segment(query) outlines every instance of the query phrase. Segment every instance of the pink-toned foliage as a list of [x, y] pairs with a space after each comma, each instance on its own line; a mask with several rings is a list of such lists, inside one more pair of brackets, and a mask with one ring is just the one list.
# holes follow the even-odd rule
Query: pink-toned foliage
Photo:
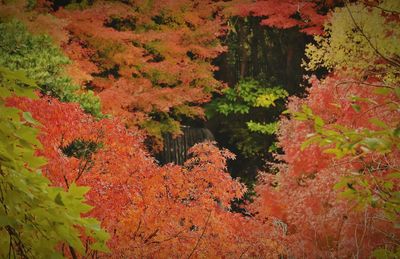
[[[362, 155], [347, 155], [338, 159], [334, 155], [323, 152], [323, 148], [314, 143], [305, 149], [302, 145], [311, 134], [315, 134], [314, 120], [299, 120], [283, 118], [279, 129], [279, 143], [286, 154], [277, 157], [287, 163], [278, 165], [280, 171], [277, 175], [267, 174], [261, 177], [262, 182], [256, 189], [259, 196], [250, 207], [257, 215], [259, 219], [275, 227], [275, 237], [282, 241], [287, 249], [286, 253], [301, 257], [334, 257], [345, 258], [355, 256], [362, 258], [369, 257], [374, 249], [385, 246], [391, 247], [400, 234], [394, 227], [393, 223], [387, 220], [382, 209], [366, 206], [359, 206], [355, 200], [340, 199], [339, 191], [333, 187], [344, 177], [356, 174], [365, 175], [364, 179], [373, 184], [371, 190], [378, 188], [380, 179], [384, 179], [392, 171], [393, 165], [399, 164], [399, 151], [394, 146], [391, 153], [383, 154], [372, 152]], [[388, 102], [397, 100], [394, 94], [389, 95], [376, 94], [376, 82], [363, 83], [347, 78], [332, 75], [323, 81], [312, 78], [312, 86], [306, 99], [292, 98], [288, 107], [292, 113], [301, 111], [301, 106], [306, 105], [312, 109], [314, 115], [320, 116], [325, 123], [324, 129], [328, 130], [335, 124], [343, 125], [351, 129], [360, 131], [364, 129], [378, 130], [377, 125], [371, 122], [370, 118], [376, 118], [393, 127], [399, 120], [399, 114], [387, 106]], [[349, 184], [348, 189], [354, 188]], [[396, 187], [398, 182], [394, 181]]]

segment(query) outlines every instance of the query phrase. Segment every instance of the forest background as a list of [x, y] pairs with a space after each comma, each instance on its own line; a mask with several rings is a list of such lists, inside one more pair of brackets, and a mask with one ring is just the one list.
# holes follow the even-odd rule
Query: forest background
[[[241, 0], [223, 1], [128, 1], [18, 0], [1, 2], [0, 9], [0, 225], [0, 256], [11, 258], [69, 257], [74, 258], [126, 257], [261, 258], [400, 258], [399, 219], [399, 160], [400, 2], [394, 0], [327, 1], [276, 0], [254, 1]], [[180, 138], [188, 127], [194, 129], [207, 129], [214, 134], [216, 142], [205, 141], [194, 146], [174, 163], [164, 163], [159, 152], [166, 152], [166, 143]]]

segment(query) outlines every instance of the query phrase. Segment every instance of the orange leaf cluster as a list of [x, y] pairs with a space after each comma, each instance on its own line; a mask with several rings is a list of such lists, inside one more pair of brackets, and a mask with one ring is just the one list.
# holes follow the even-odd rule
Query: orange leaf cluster
[[221, 90], [224, 85], [213, 78], [213, 71], [217, 69], [211, 64], [211, 60], [225, 50], [219, 43], [217, 38], [221, 33], [221, 18], [212, 16], [217, 7], [205, 1], [198, 2], [184, 1], [153, 1], [147, 4], [134, 2], [126, 3], [113, 2], [109, 3], [99, 1], [86, 10], [67, 10], [61, 9], [53, 15], [67, 22], [65, 29], [70, 36], [69, 41], [62, 46], [66, 54], [74, 61], [75, 67], [72, 73], [78, 81], [86, 80], [86, 86], [95, 90], [102, 99], [104, 112], [117, 115], [129, 122], [140, 126], [143, 121], [155, 119], [149, 114], [160, 113], [173, 118], [177, 116], [174, 108], [183, 106], [185, 111], [184, 116], [201, 118], [205, 115], [199, 105], [209, 101], [212, 92]]
[[333, 6], [335, 1], [331, 1], [332, 3], [325, 1], [320, 2], [316, 1], [289, 0], [285, 1], [277, 0], [260, 0], [254, 1], [244, 0], [234, 0], [228, 4], [229, 8], [226, 10], [230, 15], [247, 16], [251, 15], [256, 16], [263, 17], [261, 24], [271, 27], [275, 27], [285, 29], [295, 27], [299, 27], [304, 32], [308, 34], [322, 34], [322, 26], [326, 18], [319, 10]]
[[[55, 99], [44, 97], [38, 100], [33, 100], [22, 98], [10, 98], [8, 104], [29, 112], [42, 124], [39, 138], [45, 148], [39, 152], [48, 159], [48, 163], [43, 169], [44, 174], [56, 185], [66, 188], [73, 182], [82, 185], [91, 187], [87, 197], [89, 203], [94, 206], [89, 215], [102, 221], [102, 225], [112, 236], [109, 245], [112, 251], [111, 258], [160, 257], [235, 257], [246, 256], [259, 257], [267, 255], [273, 257], [279, 252], [278, 245], [265, 236], [265, 229], [255, 221], [240, 214], [230, 212], [230, 201], [235, 198], [240, 198], [245, 190], [243, 185], [231, 178], [225, 168], [226, 159], [232, 158], [232, 154], [225, 150], [220, 150], [210, 143], [200, 144], [192, 148], [192, 158], [187, 161], [184, 166], [168, 165], [160, 168], [144, 150], [142, 134], [137, 130], [132, 129], [128, 131], [123, 125], [114, 119], [96, 120], [82, 112], [78, 105], [62, 103]], [[97, 148], [81, 156], [73, 153], [68, 155], [65, 148], [76, 142], [85, 143], [97, 143]]]
[[[157, 150], [162, 144], [162, 133], [168, 132], [179, 135], [179, 120], [186, 119], [204, 119], [203, 104], [209, 101], [213, 92], [218, 92], [226, 86], [214, 78], [213, 73], [218, 68], [212, 65], [212, 60], [227, 49], [222, 45], [219, 39], [227, 30], [227, 20], [234, 15], [244, 16], [253, 15], [265, 17], [263, 24], [281, 28], [300, 27], [309, 33], [317, 31], [325, 18], [317, 11], [324, 6], [297, 0], [278, 1], [274, 0], [258, 1], [239, 0], [235, 1], [191, 1], [187, 0], [171, 1], [156, 0], [152, 1], [97, 1], [85, 8], [62, 8], [48, 15], [65, 24], [61, 32], [68, 37], [63, 40], [62, 48], [74, 62], [69, 68], [70, 75], [78, 82], [88, 89], [93, 89], [102, 99], [103, 111], [120, 117], [125, 123], [145, 128], [155, 141]], [[42, 13], [46, 11], [49, 1], [41, 1], [37, 7]], [[50, 29], [49, 33], [57, 34]]]

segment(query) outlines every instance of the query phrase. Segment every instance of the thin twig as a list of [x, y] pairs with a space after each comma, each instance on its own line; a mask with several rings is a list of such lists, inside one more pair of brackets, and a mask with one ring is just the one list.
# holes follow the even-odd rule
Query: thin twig
[[247, 248], [243, 251], [239, 257], [239, 259], [241, 259], [245, 253], [249, 250], [250, 246], [247, 246], [249, 247], [245, 247]]
[[373, 8], [376, 8], [388, 13], [392, 13], [395, 14], [400, 15], [400, 12], [399, 12], [395, 10], [390, 10], [385, 8], [379, 7], [381, 6], [371, 5], [366, 5]]
[[73, 247], [71, 246], [69, 246], [69, 249], [71, 253], [72, 258], [74, 259], [78, 259], [77, 255]]
[[340, 82], [335, 84], [335, 88], [336, 87], [343, 84], [359, 84], [366, 85], [379, 88], [386, 88], [393, 89], [395, 88], [390, 86], [378, 84], [367, 83], [359, 81], [342, 81]]
[[192, 258], [190, 257], [192, 256], [199, 245], [200, 242], [204, 235], [208, 225], [211, 215], [211, 211], [209, 211], [209, 214], [207, 219], [203, 230], [202, 233], [198, 239], [194, 247], [191, 252], [187, 258], [188, 259]]
[[400, 64], [386, 57], [373, 45], [371, 41], [360, 27], [356, 21], [347, 4], [345, 6], [351, 18], [351, 19], [356, 27], [356, 28], [367, 41], [370, 46], [375, 52], [377, 54], [386, 61], [390, 64], [396, 67], [400, 67]]

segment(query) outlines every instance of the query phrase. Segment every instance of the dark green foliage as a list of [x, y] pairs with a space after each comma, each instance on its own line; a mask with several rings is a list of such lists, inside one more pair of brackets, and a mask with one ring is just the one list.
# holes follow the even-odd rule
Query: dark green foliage
[[68, 9], [84, 9], [89, 7], [93, 4], [94, 0], [52, 0], [48, 1], [51, 2], [54, 10], [58, 10], [61, 7]]
[[220, 68], [215, 74], [218, 79], [227, 83], [231, 87], [224, 91], [225, 96], [212, 102], [206, 114], [211, 117], [209, 125], [215, 136], [217, 141], [238, 155], [237, 159], [229, 164], [234, 176], [239, 176], [249, 182], [254, 181], [257, 170], [264, 169], [265, 161], [275, 161], [271, 152], [279, 152], [275, 144], [275, 133], [280, 114], [285, 109], [284, 104], [287, 95], [300, 95], [305, 89], [298, 86], [302, 83], [304, 71], [301, 67], [301, 61], [304, 55], [305, 44], [311, 39], [299, 32], [296, 28], [288, 29], [278, 29], [260, 25], [260, 17], [233, 17], [228, 21], [229, 32], [222, 40], [228, 47], [228, 51], [216, 59], [214, 63]]
[[83, 158], [84, 159], [90, 159], [93, 153], [95, 153], [98, 149], [102, 147], [102, 143], [97, 143], [93, 141], [87, 141], [78, 139], [73, 141], [68, 145], [64, 147], [61, 147], [62, 152], [66, 155], [70, 157], [74, 157], [79, 159]]
[[108, 27], [114, 28], [115, 30], [122, 31], [132, 31], [136, 30], [136, 24], [137, 20], [136, 18], [132, 16], [123, 18], [115, 16], [113, 16], [104, 24]]
[[0, 23], [0, 65], [8, 68], [12, 70], [22, 70], [26, 73], [28, 77], [35, 80], [43, 93], [57, 98], [65, 102], [78, 102], [85, 111], [97, 117], [103, 116], [100, 110], [100, 100], [90, 91], [83, 92], [78, 85], [74, 84], [70, 78], [65, 75], [64, 70], [64, 66], [70, 62], [68, 58], [64, 56], [60, 49], [54, 45], [50, 37], [43, 35], [33, 35], [28, 32], [23, 24], [17, 21], [13, 21], [5, 23]]
[[301, 62], [304, 55], [305, 44], [312, 39], [294, 28], [290, 29], [278, 29], [260, 25], [261, 17], [232, 17], [228, 23], [230, 31], [222, 41], [228, 46], [229, 51], [220, 56], [214, 63], [221, 68], [216, 73], [217, 78], [226, 82], [231, 86], [235, 85], [239, 81], [244, 78], [253, 78], [262, 82], [268, 82], [274, 85], [280, 85], [291, 94], [295, 94], [299, 92], [298, 86], [302, 79], [304, 71], [301, 67]]
[[[247, 157], [256, 156], [263, 157], [268, 151], [268, 146], [272, 144], [270, 135], [274, 134], [276, 130], [276, 111], [282, 110], [282, 99], [286, 98], [289, 94], [285, 90], [280, 87], [272, 87], [267, 84], [263, 84], [253, 79], [242, 80], [232, 88], [223, 89], [223, 96], [215, 99], [207, 106], [207, 116], [210, 118], [217, 116], [223, 120], [221, 124], [222, 126], [221, 132], [228, 134], [229, 138], [228, 142], [236, 147], [240, 153]], [[275, 111], [269, 109], [275, 106]]]
[[231, 88], [227, 88], [222, 91], [224, 95], [220, 98], [214, 99], [214, 101], [210, 104], [209, 115], [213, 110], [224, 115], [235, 114], [248, 114], [251, 108], [260, 107], [264, 108], [268, 108], [271, 106], [276, 106], [276, 101], [283, 98], [287, 97], [288, 93], [280, 87], [271, 87], [268, 85], [263, 85], [259, 82], [253, 79], [244, 79], [239, 82], [235, 87]]

